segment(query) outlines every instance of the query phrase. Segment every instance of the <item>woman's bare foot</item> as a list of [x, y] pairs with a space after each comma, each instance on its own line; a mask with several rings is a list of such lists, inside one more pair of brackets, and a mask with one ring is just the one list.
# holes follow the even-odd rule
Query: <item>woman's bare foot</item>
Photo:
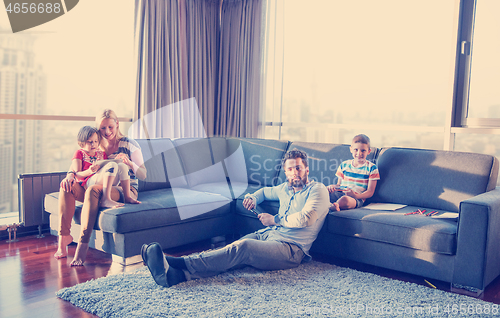
[[340, 208], [338, 203], [336, 202], [332, 203], [331, 204], [331, 205], [329, 209], [333, 211], [340, 211]]
[[58, 239], [58, 249], [54, 255], [55, 259], [59, 259], [67, 257], [67, 247], [72, 241], [73, 243], [73, 239], [71, 235], [60, 235]]
[[126, 203], [136, 204], [140, 204], [141, 202], [131, 197], [125, 197], [124, 200]]
[[107, 199], [103, 198], [100, 202], [100, 207], [111, 208], [115, 208], [119, 207], [124, 206], [124, 203], [120, 203], [110, 199]]
[[85, 261], [87, 255], [88, 249], [88, 243], [83, 243], [79, 242], [76, 249], [74, 257], [71, 263], [70, 262], [70, 266], [82, 266]]

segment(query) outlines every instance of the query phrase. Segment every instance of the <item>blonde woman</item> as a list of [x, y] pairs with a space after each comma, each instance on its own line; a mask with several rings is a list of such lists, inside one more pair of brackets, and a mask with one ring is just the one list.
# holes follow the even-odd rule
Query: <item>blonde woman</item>
[[[89, 186], [86, 190], [76, 182], [71, 172], [75, 170], [71, 168], [68, 174], [61, 182], [61, 188], [59, 194], [59, 233], [58, 250], [53, 256], [57, 259], [67, 257], [67, 246], [74, 240], [70, 234], [71, 223], [75, 210], [75, 200], [83, 202], [81, 214], [81, 233], [71, 266], [81, 266], [85, 262], [90, 238], [96, 219], [103, 193], [103, 185], [96, 184]], [[132, 139], [124, 136], [120, 131], [118, 118], [113, 110], [106, 109], [96, 117], [96, 126], [102, 138], [100, 146], [109, 159], [121, 159], [129, 169], [130, 179], [115, 186], [111, 190], [111, 199], [117, 202], [122, 197], [127, 198], [126, 203], [138, 204], [138, 178], [145, 179], [147, 171], [144, 165], [142, 152], [138, 144]]]

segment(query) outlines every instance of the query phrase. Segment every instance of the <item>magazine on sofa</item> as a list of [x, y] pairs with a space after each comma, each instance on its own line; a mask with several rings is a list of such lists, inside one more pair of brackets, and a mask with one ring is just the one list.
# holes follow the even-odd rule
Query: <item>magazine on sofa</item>
[[376, 210], [393, 211], [406, 207], [407, 205], [400, 204], [384, 203], [372, 203], [370, 204], [362, 207], [366, 209]]

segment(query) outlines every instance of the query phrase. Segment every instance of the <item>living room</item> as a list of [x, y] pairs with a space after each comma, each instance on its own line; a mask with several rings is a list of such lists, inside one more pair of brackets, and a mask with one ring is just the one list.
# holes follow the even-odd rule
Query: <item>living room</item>
[[[22, 139], [22, 152], [14, 153], [4, 139], [5, 153], [14, 154], [7, 161], [9, 186], [2, 204], [2, 214], [18, 211], [17, 174], [68, 170], [72, 153], [77, 149], [76, 136], [80, 126], [91, 124], [96, 113], [106, 107], [114, 109], [120, 117], [123, 131], [129, 132], [134, 123], [159, 109], [194, 97], [200, 109], [198, 117], [174, 117], [168, 126], [147, 131], [150, 138], [161, 137], [172, 138], [221, 136], [322, 143], [349, 144], [353, 135], [363, 132], [371, 137], [373, 147], [399, 147], [479, 153], [498, 156], [498, 96], [496, 90], [498, 63], [494, 57], [498, 51], [497, 35], [498, 23], [490, 16], [499, 7], [493, 2], [483, 6], [473, 1], [418, 1], [403, 4], [398, 1], [367, 2], [353, 4], [336, 1], [315, 1], [305, 6], [302, 1], [236, 1], [174, 2], [137, 1], [127, 6], [111, 2], [106, 5], [92, 1], [80, 2], [62, 17], [25, 31], [12, 35], [9, 25], [2, 25], [2, 38], [36, 37], [32, 45], [36, 68], [47, 81], [35, 87], [46, 86], [44, 106], [18, 112], [13, 98], [1, 102], [0, 116], [6, 131], [40, 131], [35, 142]], [[73, 280], [87, 280], [76, 273], [83, 271], [63, 268], [65, 275], [74, 275]], [[17, 234], [23, 240], [33, 234], [20, 227]], [[88, 262], [85, 267], [103, 268], [99, 262]], [[158, 77], [166, 79], [160, 83], [150, 84]], [[197, 129], [188, 126], [197, 119]], [[2, 231], [2, 238], [7, 239], [7, 231]], [[40, 232], [48, 234], [46, 225]], [[54, 249], [54, 240], [47, 244]], [[6, 256], [13, 251], [6, 248]]]

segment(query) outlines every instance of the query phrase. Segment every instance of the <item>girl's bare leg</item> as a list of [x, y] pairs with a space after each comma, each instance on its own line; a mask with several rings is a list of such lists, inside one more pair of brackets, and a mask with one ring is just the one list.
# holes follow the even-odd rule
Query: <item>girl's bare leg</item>
[[111, 199], [111, 191], [113, 187], [113, 183], [115, 179], [115, 175], [110, 175], [109, 177], [105, 177], [104, 179], [103, 190], [103, 196], [100, 202], [100, 206], [102, 207], [111, 208], [115, 208], [119, 207], [124, 206], [124, 203], [120, 203], [116, 201]]
[[122, 188], [125, 203], [129, 203], [136, 204], [141, 203], [141, 202], [137, 200], [137, 196], [133, 193], [131, 192], [130, 187], [130, 179], [129, 172], [130, 168], [125, 164], [124, 163], [120, 163], [119, 165], [118, 163], [118, 174], [120, 181], [120, 185]]
[[137, 198], [133, 192], [131, 192], [130, 187], [130, 179], [126, 179], [128, 180], [122, 180], [121, 179], [120, 184], [122, 187], [124, 196], [124, 200], [126, 203], [137, 204], [141, 203], [141, 202], [137, 200]]
[[117, 184], [119, 180], [116, 176], [119, 168], [117, 163], [114, 162], [110, 162], [100, 169], [98, 173], [91, 177], [91, 179], [87, 182], [92, 181], [94, 185], [100, 184], [103, 186], [102, 191], [102, 197], [98, 206], [106, 208], [114, 208], [119, 207], [125, 205], [116, 201], [111, 198], [111, 193], [113, 185]]

